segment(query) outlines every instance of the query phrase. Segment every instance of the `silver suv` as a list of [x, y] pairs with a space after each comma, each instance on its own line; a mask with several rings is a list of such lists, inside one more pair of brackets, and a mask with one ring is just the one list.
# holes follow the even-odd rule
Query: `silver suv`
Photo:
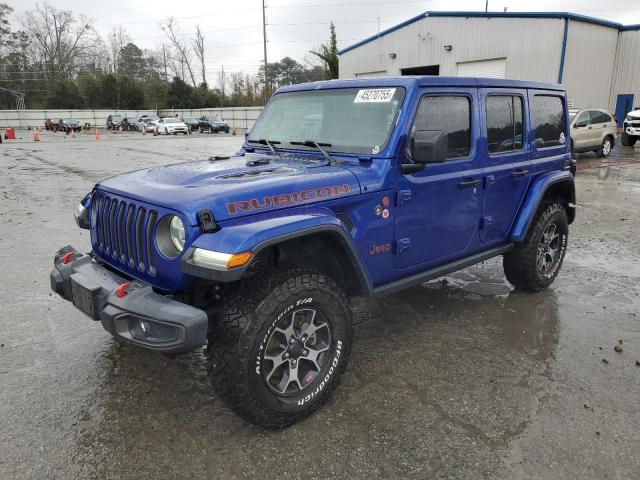
[[613, 148], [615, 139], [616, 129], [616, 123], [613, 117], [608, 111], [600, 109], [578, 109], [569, 111], [570, 117], [570, 126], [571, 146], [572, 154], [593, 151], [600, 157], [607, 157]]

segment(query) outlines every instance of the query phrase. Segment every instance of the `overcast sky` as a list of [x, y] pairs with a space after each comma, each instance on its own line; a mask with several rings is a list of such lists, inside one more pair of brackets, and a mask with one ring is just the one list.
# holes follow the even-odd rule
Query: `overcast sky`
[[[147, 1], [135, 0], [113, 0], [98, 2], [87, 0], [51, 1], [57, 7], [84, 14], [94, 19], [96, 27], [104, 39], [115, 25], [123, 25], [134, 42], [142, 48], [160, 47], [165, 40], [159, 25], [171, 16], [177, 20], [183, 33], [190, 36], [198, 23], [206, 34], [207, 61], [210, 78], [215, 76], [223, 64], [226, 71], [256, 72], [262, 58], [262, 21], [261, 0], [212, 0], [208, 1], [162, 0]], [[269, 62], [288, 55], [302, 62], [308, 50], [327, 40], [330, 20], [336, 24], [339, 49], [345, 47], [377, 32], [379, 23], [382, 30], [428, 10], [440, 10], [485, 11], [485, 0], [299, 0], [267, 0], [267, 29]], [[628, 24], [640, 24], [640, 0], [502, 0], [489, 0], [489, 11], [503, 11], [505, 6], [510, 11], [568, 11]], [[36, 0], [7, 0], [15, 10], [14, 18], [35, 6]]]

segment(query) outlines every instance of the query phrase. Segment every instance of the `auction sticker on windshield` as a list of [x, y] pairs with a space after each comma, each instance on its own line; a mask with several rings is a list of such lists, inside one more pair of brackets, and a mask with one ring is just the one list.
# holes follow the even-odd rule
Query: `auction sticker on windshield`
[[393, 97], [396, 90], [395, 88], [384, 88], [382, 89], [365, 89], [359, 90], [357, 94], [354, 99], [354, 103], [381, 103], [390, 102]]

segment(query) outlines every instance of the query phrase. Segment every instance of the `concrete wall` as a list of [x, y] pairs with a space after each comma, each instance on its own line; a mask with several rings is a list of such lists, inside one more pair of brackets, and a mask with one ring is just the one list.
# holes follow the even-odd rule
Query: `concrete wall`
[[565, 64], [562, 82], [567, 90], [567, 97], [573, 100], [573, 107], [578, 108], [607, 108], [612, 111], [614, 107], [610, 102], [610, 90], [614, 77], [615, 61], [618, 38], [621, 32], [616, 28], [571, 20], [569, 20]]
[[[16, 128], [25, 127], [43, 127], [46, 118], [54, 120], [61, 118], [75, 119], [83, 123], [89, 123], [92, 128], [105, 128], [108, 115], [115, 113], [137, 117], [144, 115], [156, 115], [155, 110], [141, 110], [133, 111], [121, 110], [117, 111], [113, 110], [28, 110], [24, 111], [8, 110], [0, 110], [0, 128], [12, 127]], [[244, 129], [251, 128], [264, 107], [233, 107], [230, 108], [196, 109], [188, 110], [162, 110], [162, 115], [171, 116], [177, 114], [197, 118], [207, 114], [217, 114], [227, 121], [231, 127]]]
[[[506, 58], [507, 64], [506, 74], [507, 78], [556, 82], [559, 70], [564, 29], [564, 19], [526, 18], [479, 18], [427, 17], [340, 55], [340, 78], [353, 78], [369, 72], [391, 76], [399, 75], [402, 68], [433, 65], [440, 65], [440, 75], [457, 75], [457, 62]], [[444, 50], [444, 45], [451, 45], [451, 51]], [[397, 56], [391, 59], [392, 52]]]

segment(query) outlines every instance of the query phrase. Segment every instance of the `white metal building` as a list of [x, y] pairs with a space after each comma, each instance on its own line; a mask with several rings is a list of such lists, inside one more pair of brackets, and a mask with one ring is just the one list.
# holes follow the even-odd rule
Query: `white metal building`
[[595, 108], [606, 108], [615, 113], [621, 122], [628, 111], [640, 104], [640, 25], [626, 26], [608, 21], [569, 13], [522, 13], [426, 12], [359, 42], [340, 51], [340, 78], [411, 75], [480, 76], [564, 83], [571, 103], [574, 107]]

